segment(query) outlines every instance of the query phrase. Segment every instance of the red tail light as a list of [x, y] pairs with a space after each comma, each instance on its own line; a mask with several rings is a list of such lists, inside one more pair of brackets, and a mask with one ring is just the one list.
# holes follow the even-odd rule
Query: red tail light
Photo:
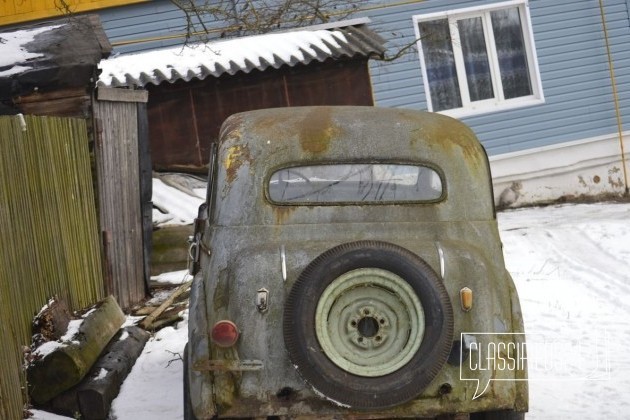
[[237, 341], [239, 337], [239, 332], [237, 326], [232, 322], [228, 320], [221, 320], [216, 323], [212, 328], [211, 333], [211, 339], [217, 346], [226, 348], [234, 345]]

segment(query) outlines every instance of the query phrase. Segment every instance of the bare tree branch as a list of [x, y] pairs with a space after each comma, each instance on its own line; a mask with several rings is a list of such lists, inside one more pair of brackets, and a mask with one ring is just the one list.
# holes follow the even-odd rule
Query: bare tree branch
[[[266, 33], [273, 30], [281, 28], [287, 29], [330, 22], [331, 18], [342, 19], [346, 18], [357, 9], [357, 5], [351, 2], [340, 0], [208, 0], [201, 1], [186, 0], [170, 0], [176, 7], [183, 12], [186, 22], [185, 34], [186, 42], [193, 40], [206, 42], [215, 37], [227, 37]], [[209, 26], [211, 22], [224, 22], [223, 27], [219, 28]]]
[[[339, 20], [347, 18], [359, 9], [360, 1], [326, 0], [205, 0], [201, 1], [187, 0], [172, 0], [170, 1], [184, 13], [186, 20], [186, 45], [191, 41], [209, 42], [212, 38], [222, 37], [231, 37], [265, 33], [278, 29], [287, 29], [325, 23], [333, 20]], [[413, 51], [421, 37], [394, 49], [390, 54], [376, 60], [387, 62], [397, 60]], [[211, 22], [223, 22], [223, 26], [219, 28], [209, 26]]]
[[384, 62], [391, 62], [396, 60], [407, 54], [411, 53], [414, 47], [416, 47], [418, 42], [425, 38], [421, 36], [400, 47], [392, 54], [387, 54], [381, 58], [377, 57], [373, 59]]

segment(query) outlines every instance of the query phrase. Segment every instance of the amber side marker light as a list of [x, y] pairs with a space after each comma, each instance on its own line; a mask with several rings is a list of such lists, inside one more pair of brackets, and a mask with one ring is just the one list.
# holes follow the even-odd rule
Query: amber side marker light
[[221, 320], [214, 324], [211, 330], [211, 339], [217, 346], [225, 348], [233, 346], [237, 341], [239, 337], [239, 332], [237, 326], [232, 322], [228, 320]]
[[460, 290], [460, 298], [462, 310], [466, 311], [466, 312], [471, 310], [473, 305], [473, 292], [470, 288], [466, 287], [465, 287]]

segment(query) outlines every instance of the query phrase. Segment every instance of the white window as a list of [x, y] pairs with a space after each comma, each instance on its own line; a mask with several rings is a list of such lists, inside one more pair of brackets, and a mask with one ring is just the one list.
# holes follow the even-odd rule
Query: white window
[[529, 15], [526, 0], [516, 0], [483, 7], [478, 7], [421, 15], [413, 17], [429, 111], [439, 112], [456, 117], [461, 117], [538, 104], [544, 102]]

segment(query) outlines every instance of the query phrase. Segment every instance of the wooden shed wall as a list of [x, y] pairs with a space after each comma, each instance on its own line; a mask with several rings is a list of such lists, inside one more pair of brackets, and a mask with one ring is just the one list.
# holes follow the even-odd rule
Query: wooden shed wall
[[202, 81], [180, 82], [147, 87], [150, 93], [148, 106], [151, 153], [154, 168], [160, 170], [180, 170], [205, 171], [204, 166], [208, 163], [209, 145], [218, 138], [220, 126], [226, 118], [234, 113], [263, 108], [314, 105], [373, 105], [373, 100], [367, 59], [337, 60], [330, 59], [322, 63], [314, 63], [261, 72], [256, 70], [248, 74], [225, 75], [218, 78], [209, 77]]
[[31, 115], [65, 117], [86, 118], [90, 115], [91, 97], [84, 86], [77, 88], [73, 88], [61, 89], [50, 92], [43, 93], [38, 91], [27, 95], [24, 95], [14, 98], [14, 105], [21, 113]]
[[24, 131], [18, 117], [0, 117], [0, 233], [3, 245], [0, 256], [0, 369], [2, 376], [0, 383], [0, 419], [22, 418], [21, 347], [31, 343], [31, 324], [33, 316], [54, 296], [64, 299], [73, 311], [96, 303], [103, 295], [103, 285], [100, 248], [85, 120], [42, 117], [26, 117]]

